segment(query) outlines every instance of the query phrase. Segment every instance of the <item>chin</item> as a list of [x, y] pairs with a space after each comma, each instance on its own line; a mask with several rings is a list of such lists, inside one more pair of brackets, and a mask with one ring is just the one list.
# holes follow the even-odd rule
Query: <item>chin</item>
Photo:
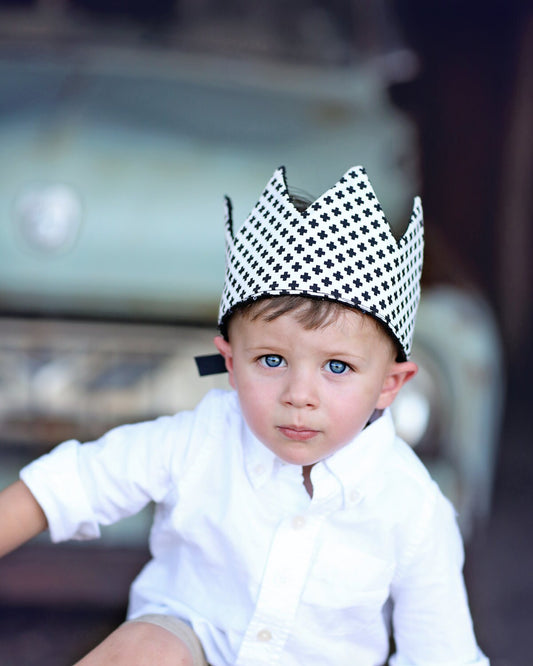
[[322, 459], [319, 457], [309, 456], [309, 453], [305, 451], [293, 451], [295, 452], [283, 453], [284, 454], [277, 453], [278, 457], [286, 463], [303, 467], [313, 465]]

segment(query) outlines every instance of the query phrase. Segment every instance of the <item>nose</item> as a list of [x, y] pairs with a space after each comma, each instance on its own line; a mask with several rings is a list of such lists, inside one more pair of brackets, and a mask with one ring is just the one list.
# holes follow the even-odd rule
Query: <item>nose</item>
[[311, 373], [301, 369], [292, 369], [287, 374], [281, 397], [282, 402], [287, 406], [298, 408], [314, 408], [318, 406], [319, 402], [318, 391], [316, 385], [316, 379]]

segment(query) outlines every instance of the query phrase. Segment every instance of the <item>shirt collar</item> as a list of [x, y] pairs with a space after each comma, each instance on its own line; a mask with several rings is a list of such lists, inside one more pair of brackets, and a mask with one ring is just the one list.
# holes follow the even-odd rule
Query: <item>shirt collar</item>
[[275, 466], [283, 464], [276, 455], [256, 438], [243, 419], [242, 422], [242, 436], [244, 463], [249, 480], [254, 488], [258, 488], [271, 479]]
[[319, 464], [324, 465], [339, 481], [345, 493], [345, 506], [357, 503], [370, 495], [374, 495], [382, 488], [384, 480], [383, 472], [386, 460], [390, 457], [395, 438], [395, 430], [391, 413], [388, 408], [381, 416], [371, 423], [356, 436], [353, 441]]

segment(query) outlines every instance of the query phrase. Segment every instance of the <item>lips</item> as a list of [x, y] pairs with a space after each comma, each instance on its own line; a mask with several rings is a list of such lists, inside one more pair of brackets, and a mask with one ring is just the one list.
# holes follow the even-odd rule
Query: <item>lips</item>
[[311, 429], [305, 427], [289, 426], [279, 426], [278, 430], [287, 438], [294, 441], [307, 441], [311, 439], [317, 435], [319, 431]]

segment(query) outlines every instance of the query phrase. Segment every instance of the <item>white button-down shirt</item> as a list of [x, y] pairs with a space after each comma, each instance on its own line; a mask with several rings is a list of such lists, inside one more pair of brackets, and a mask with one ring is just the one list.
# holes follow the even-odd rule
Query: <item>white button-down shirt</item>
[[150, 539], [152, 558], [131, 586], [129, 618], [146, 613], [170, 613], [189, 621], [202, 642], [209, 663], [215, 666], [325, 666], [381, 666], [387, 660], [391, 622], [397, 651], [390, 666], [487, 666], [488, 662], [476, 645], [462, 577], [463, 550], [453, 511], [410, 448], [396, 437], [389, 412], [370, 425], [350, 444], [312, 468], [313, 498], [305, 492], [300, 467], [283, 463], [254, 437], [244, 422], [235, 392], [211, 391], [195, 410], [141, 424], [118, 427], [96, 442], [83, 445], [70, 440], [22, 470], [21, 476], [45, 511], [53, 541], [98, 537], [99, 527], [136, 512], [153, 499], [157, 504]]

